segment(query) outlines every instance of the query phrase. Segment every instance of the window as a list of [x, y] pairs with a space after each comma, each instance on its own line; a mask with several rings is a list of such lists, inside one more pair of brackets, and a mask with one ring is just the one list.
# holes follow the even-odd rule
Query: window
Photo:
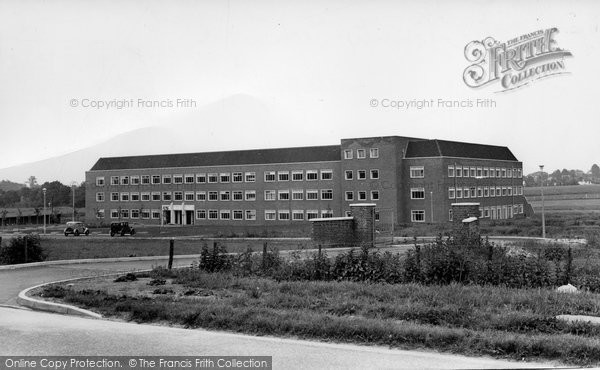
[[121, 201], [129, 201], [129, 193], [121, 193]]
[[[218, 181], [218, 174], [216, 173], [209, 173], [208, 176], [208, 183], [217, 183]], [[210, 209], [209, 211], [209, 218], [210, 216]]]
[[471, 187], [470, 190], [470, 194], [472, 198], [475, 198], [477, 196], [476, 193], [476, 189], [475, 187]]
[[501, 170], [500, 168], [496, 168], [495, 171], [496, 176], [494, 177], [499, 178], [501, 177]]
[[321, 180], [332, 180], [333, 178], [333, 171], [331, 170], [321, 170]]
[[522, 169], [518, 169], [517, 172], [518, 170], [518, 178], [522, 178]]
[[512, 178], [513, 176], [513, 172], [512, 168], [508, 168], [507, 171], [507, 178]]
[[140, 211], [141, 215], [141, 218], [144, 219], [150, 219], [150, 214], [151, 216], [150, 210], [142, 210]]
[[489, 177], [489, 169], [486, 167], [484, 167], [483, 170], [483, 177], [485, 178]]
[[183, 192], [179, 191], [175, 191], [173, 194], [173, 197], [175, 201], [182, 201], [183, 199]]
[[201, 174], [196, 174], [196, 183], [203, 184], [207, 182], [207, 178], [205, 173], [199, 173]]
[[274, 210], [265, 210], [265, 220], [272, 221], [272, 220], [276, 220], [276, 211]]
[[469, 177], [469, 167], [465, 167], [467, 166], [463, 167], [463, 177]]
[[[375, 221], [380, 221], [380, 213], [379, 211], [375, 211], [374, 213], [374, 217]], [[349, 213], [351, 213], [350, 211]], [[350, 216], [349, 214], [348, 216]]]
[[119, 211], [116, 209], [111, 209], [110, 212], [111, 218], [115, 219], [119, 218]]
[[423, 210], [411, 210], [411, 221], [414, 222], [425, 222], [425, 211]]
[[150, 201], [150, 193], [148, 192], [144, 192], [142, 193], [141, 194], [141, 200], [144, 201]]
[[359, 180], [363, 180], [367, 178], [366, 171], [367, 170], [357, 170], [357, 176]]
[[152, 178], [152, 184], [159, 184], [161, 183], [161, 179], [160, 175], [153, 175]]
[[174, 175], [173, 178], [173, 183], [176, 184], [183, 184], [183, 175]]
[[425, 192], [424, 188], [411, 188], [411, 199], [425, 199]]
[[272, 201], [276, 200], [276, 191], [274, 190], [265, 190], [264, 195], [265, 202], [266, 201]]
[[353, 201], [354, 199], [354, 192], [352, 191], [346, 191], [345, 194], [345, 200], [348, 201]]
[[483, 178], [483, 173], [481, 172], [483, 172], [481, 167], [477, 167], [477, 177], [481, 178], [482, 176]]
[[378, 169], [373, 169], [371, 170], [370, 171], [370, 175], [371, 179], [379, 179], [379, 173]]
[[490, 187], [490, 197], [495, 197], [495, 187]]
[[119, 201], [119, 193], [117, 192], [112, 192], [111, 195], [111, 201]]
[[156, 210], [152, 210], [151, 213], [152, 219], [160, 219], [160, 215], [161, 215], [160, 211]]
[[518, 188], [518, 195], [523, 195], [523, 188], [524, 187], [520, 186]]
[[227, 220], [231, 219], [231, 214], [229, 210], [221, 210], [220, 213], [220, 219], [223, 220]]
[[245, 182], [255, 182], [256, 180], [256, 173], [254, 172], [246, 172], [245, 175]]
[[462, 167], [458, 166], [459, 167], [455, 167], [455, 177], [462, 177]]
[[370, 151], [370, 158], [379, 158], [379, 149], [377, 148], [371, 148]]
[[501, 191], [501, 187], [496, 187], [496, 196], [500, 196], [502, 195]]
[[221, 191], [220, 194], [220, 200], [223, 201], [229, 201], [230, 199], [230, 192], [228, 191]]
[[200, 210], [196, 210], [196, 218], [199, 219], [206, 219], [206, 210], [202, 209], [198, 209]]
[[453, 165], [449, 165], [448, 168], [448, 177], [455, 177], [454, 170], [455, 169]]
[[456, 192], [456, 197], [457, 199], [461, 199], [462, 197], [462, 188], [456, 188], [455, 194]]
[[449, 209], [449, 214], [448, 221], [453, 221], [453, 214], [452, 209]]
[[209, 209], [208, 214], [209, 219], [218, 219], [218, 211], [216, 210], [210, 210]]
[[111, 176], [111, 185], [119, 185], [119, 177], [117, 176]]
[[290, 220], [290, 211], [288, 210], [278, 210], [279, 220]]
[[513, 187], [509, 187], [507, 188], [508, 194], [508, 196], [512, 196], [513, 194]]
[[314, 181], [318, 180], [318, 172], [315, 170], [307, 170], [306, 173], [306, 180], [309, 181]]
[[196, 201], [206, 201], [206, 192], [196, 192]]
[[104, 192], [97, 192], [96, 195], [96, 201], [99, 202], [104, 202]]
[[121, 218], [129, 218], [129, 210], [127, 209], [121, 209]]
[[221, 173], [220, 176], [220, 182], [223, 183], [229, 183], [230, 181], [230, 173]]
[[217, 201], [218, 199], [218, 192], [216, 191], [209, 191], [208, 194], [208, 200], [211, 201]]
[[448, 190], [448, 198], [451, 199], [455, 199], [456, 194], [455, 193], [455, 189], [454, 187], [450, 187]]
[[232, 175], [232, 182], [237, 183], [243, 182], [243, 176], [242, 172], [234, 172]]
[[278, 181], [289, 181], [289, 171], [278, 171]]
[[495, 178], [495, 170], [494, 168], [490, 168], [490, 176], [491, 178]]
[[129, 185], [129, 176], [121, 176], [120, 181], [121, 179], [121, 185]]
[[489, 187], [484, 187], [484, 197], [489, 197]]
[[290, 195], [289, 190], [282, 190], [278, 191], [278, 199], [284, 201], [286, 201], [290, 199]]
[[490, 217], [490, 209], [489, 207], [485, 207], [484, 210], [483, 216], [486, 218]]
[[96, 213], [96, 218], [100, 219], [104, 219], [105, 217], [105, 210], [103, 209], [99, 209]]
[[505, 187], [500, 188], [502, 189], [502, 196], [506, 196], [508, 195], [507, 188]]
[[410, 166], [410, 178], [424, 178], [424, 167], [422, 166]]
[[318, 200], [318, 190], [306, 190], [306, 199], [309, 200]]
[[161, 193], [159, 192], [152, 192], [152, 200], [155, 201], [160, 201], [161, 199]]
[[476, 177], [476, 169], [475, 167], [471, 167], [470, 170], [470, 177], [474, 177], [472, 178]]
[[477, 197], [483, 197], [483, 188], [481, 187], [477, 187]]
[[162, 183], [165, 184], [171, 184], [171, 180], [172, 180], [170, 175], [164, 175], [162, 178]]
[[295, 221], [303, 221], [304, 219], [304, 211], [300, 210], [293, 210], [292, 213], [292, 219]]
[[346, 170], [345, 173], [345, 179], [348, 180], [352, 180], [353, 178], [353, 171], [351, 170]]
[[317, 210], [307, 210], [306, 213], [306, 219], [309, 220], [317, 218], [319, 218], [319, 214]]
[[243, 199], [243, 191], [233, 191], [233, 200], [236, 201], [242, 201]]
[[353, 157], [353, 153], [352, 149], [347, 149], [345, 150], [344, 151], [344, 159], [352, 159]]
[[366, 158], [366, 153], [365, 149], [357, 149], [357, 157], [358, 159], [362, 159]]
[[243, 217], [244, 215], [242, 210], [233, 210], [233, 219], [236, 220], [243, 220]]
[[325, 190], [321, 190], [321, 199], [324, 200], [332, 200], [333, 198], [333, 190], [331, 189], [323, 189]]
[[131, 185], [138, 185], [140, 184], [140, 180], [139, 176], [131, 176]]
[[303, 190], [299, 189], [300, 190], [292, 190], [292, 200], [303, 200], [304, 194]]
[[264, 181], [267, 182], [274, 182], [276, 178], [276, 174], [275, 171], [265, 171], [264, 174]]
[[255, 201], [256, 199], [256, 191], [254, 190], [249, 190], [245, 191], [245, 200], [248, 201]]
[[376, 201], [374, 200], [379, 200], [379, 191], [375, 190], [371, 191], [371, 200]]
[[105, 182], [105, 178], [103, 177], [96, 177], [96, 186], [104, 186]]
[[501, 176], [502, 178], [506, 178], [507, 177], [507, 173], [506, 168], [502, 168], [501, 171]]
[[185, 201], [194, 201], [194, 193], [192, 192], [185, 192]]
[[331, 210], [322, 210], [321, 213], [321, 217], [324, 218], [332, 218], [333, 216], [333, 211]]
[[193, 184], [194, 182], [195, 175], [194, 177], [194, 175], [186, 174], [185, 177], [185, 183], [188, 184]]
[[132, 209], [131, 212], [131, 218], [133, 219], [137, 219], [139, 218], [140, 212], [138, 209]]
[[463, 198], [470, 198], [470, 192], [468, 187], [465, 187], [463, 190]]
[[245, 213], [245, 219], [248, 220], [256, 220], [256, 210], [246, 210]]
[[302, 181], [304, 177], [303, 172], [304, 171], [292, 171], [292, 181]]
[[148, 175], [142, 175], [141, 177], [141, 181], [142, 185], [149, 185], [150, 183], [150, 176]]
[[135, 192], [137, 193], [131, 193], [131, 201], [139, 201], [140, 199], [139, 193]]
[[367, 195], [366, 191], [359, 191], [358, 194], [358, 200], [365, 200], [367, 199]]

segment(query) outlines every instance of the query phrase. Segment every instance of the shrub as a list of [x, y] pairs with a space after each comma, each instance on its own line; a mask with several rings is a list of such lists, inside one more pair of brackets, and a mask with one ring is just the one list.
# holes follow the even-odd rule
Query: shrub
[[137, 280], [137, 276], [135, 274], [131, 273], [126, 273], [128, 274], [117, 277], [114, 281], [115, 282], [126, 282], [133, 281]]
[[42, 247], [41, 247], [39, 235], [35, 234], [31, 234], [20, 237], [12, 238], [9, 243], [0, 247], [0, 264], [15, 264], [31, 262], [37, 262], [44, 261], [47, 256]]

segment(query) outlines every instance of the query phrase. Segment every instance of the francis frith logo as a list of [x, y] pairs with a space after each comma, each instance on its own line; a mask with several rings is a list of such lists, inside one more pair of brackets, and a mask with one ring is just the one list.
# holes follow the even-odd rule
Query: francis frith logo
[[464, 70], [463, 79], [468, 87], [477, 88], [497, 83], [501, 86], [498, 91], [507, 91], [522, 87], [541, 78], [567, 73], [564, 59], [573, 55], [569, 51], [559, 48], [554, 38], [558, 31], [557, 27], [543, 30], [539, 30], [513, 38], [505, 42], [500, 42], [491, 37], [487, 37], [481, 41], [473, 41], [466, 45], [464, 52], [466, 59], [472, 64]]

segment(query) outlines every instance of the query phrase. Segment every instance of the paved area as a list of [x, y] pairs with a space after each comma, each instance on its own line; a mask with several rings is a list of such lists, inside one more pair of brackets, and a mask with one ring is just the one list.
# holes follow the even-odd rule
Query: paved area
[[0, 338], [4, 338], [0, 350], [0, 355], [18, 356], [23, 355], [90, 355], [158, 356], [167, 355], [208, 356], [273, 356], [273, 369], [458, 369], [519, 368], [540, 368], [553, 365], [503, 361], [486, 358], [474, 358], [430, 352], [393, 350], [382, 347], [372, 347], [266, 337], [257, 337], [197, 329], [193, 330], [90, 319], [0, 307]]

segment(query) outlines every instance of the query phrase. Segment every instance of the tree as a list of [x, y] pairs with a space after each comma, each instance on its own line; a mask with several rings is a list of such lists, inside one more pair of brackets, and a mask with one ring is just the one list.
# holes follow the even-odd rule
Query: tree
[[591, 174], [593, 178], [600, 178], [600, 166], [596, 165], [598, 164], [593, 164], [591, 168]]
[[30, 176], [27, 181], [29, 188], [32, 189], [38, 185], [37, 182], [37, 180], [35, 176]]

